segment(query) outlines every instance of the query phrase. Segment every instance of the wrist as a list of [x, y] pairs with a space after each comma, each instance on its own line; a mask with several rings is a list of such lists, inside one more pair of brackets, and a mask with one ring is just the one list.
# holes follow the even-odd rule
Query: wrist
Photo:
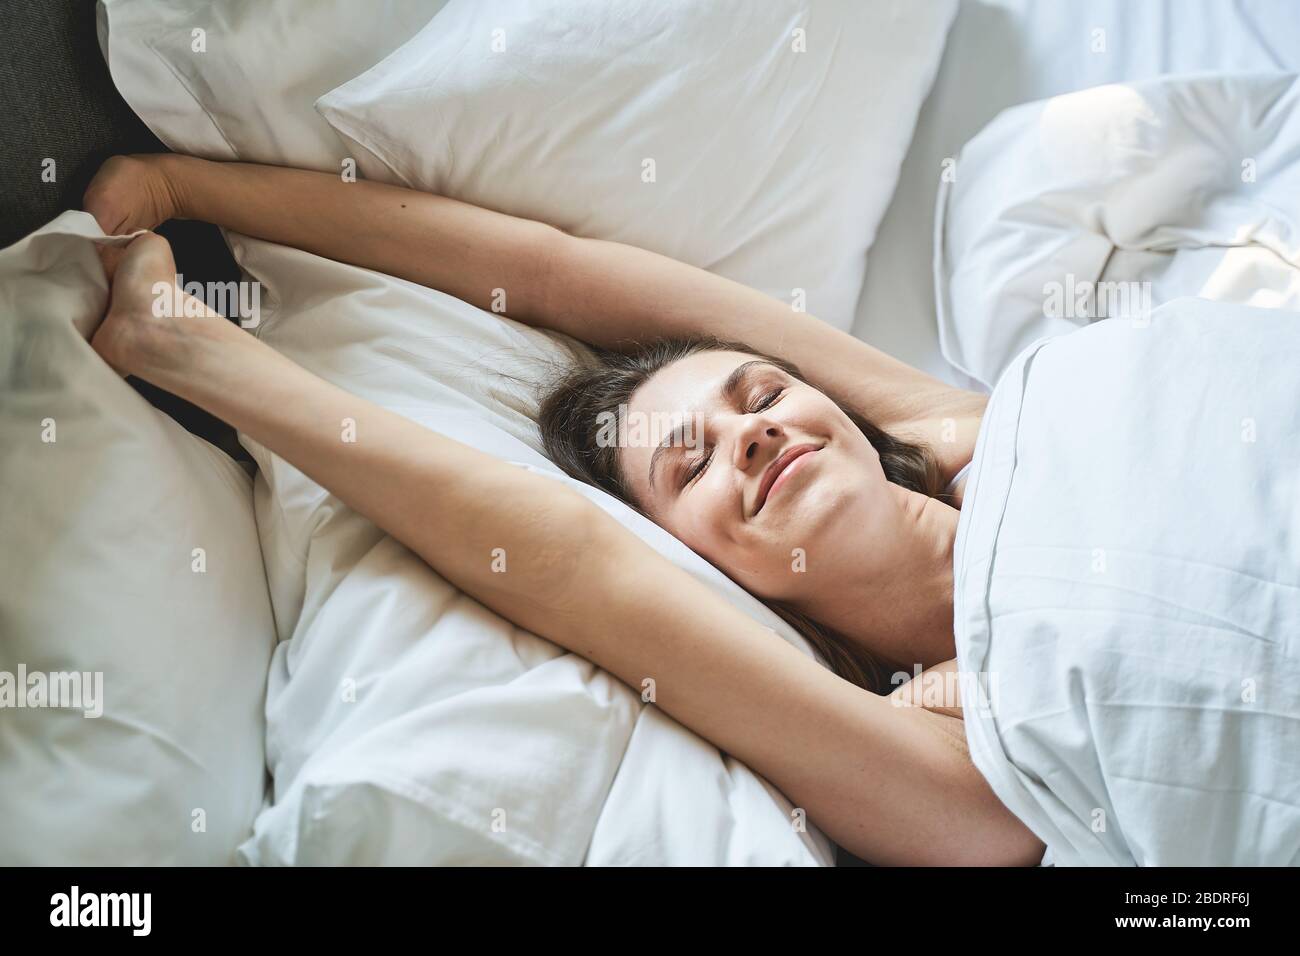
[[195, 164], [202, 164], [203, 160], [177, 154], [159, 154], [152, 159], [158, 176], [161, 195], [160, 200], [165, 206], [165, 211], [171, 214], [165, 218], [187, 219], [192, 218], [192, 209], [190, 184], [195, 171]]
[[[137, 353], [137, 367], [132, 369], [133, 373], [168, 391], [197, 404], [195, 390], [211, 384], [217, 374], [230, 361], [225, 357], [245, 334], [225, 318], [206, 310], [203, 315], [167, 315], [152, 324]], [[177, 287], [173, 294], [179, 299], [184, 296]]]

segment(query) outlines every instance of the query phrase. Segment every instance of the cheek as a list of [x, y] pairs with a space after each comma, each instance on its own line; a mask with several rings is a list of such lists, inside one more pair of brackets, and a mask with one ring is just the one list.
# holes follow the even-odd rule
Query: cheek
[[796, 513], [791, 515], [791, 521], [778, 524], [745, 523], [738, 514], [726, 521], [700, 526], [693, 549], [721, 569], [750, 592], [761, 597], [783, 598], [791, 587], [792, 548], [800, 541], [806, 543], [821, 536], [811, 530], [806, 519]]
[[731, 541], [722, 498], [718, 491], [705, 486], [699, 486], [685, 494], [673, 507], [668, 515], [660, 523], [694, 551], [715, 562], [727, 549]]
[[734, 490], [709, 482], [710, 474], [706, 474], [694, 487], [686, 491], [668, 507], [652, 513], [652, 519], [693, 551], [729, 574], [754, 563], [754, 542], [748, 539], [742, 518], [737, 509]]

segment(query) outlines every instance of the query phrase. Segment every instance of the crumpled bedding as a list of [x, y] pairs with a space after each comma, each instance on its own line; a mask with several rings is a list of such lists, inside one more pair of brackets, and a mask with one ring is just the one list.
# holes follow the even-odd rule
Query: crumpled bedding
[[1300, 86], [1292, 73], [1193, 75], [1102, 86], [1006, 109], [966, 145], [940, 193], [936, 210], [935, 275], [940, 342], [949, 363], [990, 388], [1018, 353], [1041, 337], [1069, 332], [1103, 318], [1149, 310], [1177, 296], [1190, 295], [1271, 308], [1300, 309]]

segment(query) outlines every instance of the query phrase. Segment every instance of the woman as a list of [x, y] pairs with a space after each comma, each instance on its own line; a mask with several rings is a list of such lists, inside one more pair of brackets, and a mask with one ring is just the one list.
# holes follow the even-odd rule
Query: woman
[[[488, 310], [505, 290], [508, 316], [613, 349], [633, 350], [631, 360], [606, 355], [606, 369], [592, 379], [579, 372], [544, 402], [543, 424], [549, 450], [565, 467], [623, 496], [753, 593], [813, 626], [849, 678], [883, 666], [952, 668], [952, 549], [958, 511], [934, 496], [970, 461], [984, 398], [946, 386], [854, 339], [737, 283], [630, 246], [569, 236], [553, 228], [429, 194], [291, 169], [153, 155], [110, 159], [88, 188], [85, 204], [107, 234], [151, 228], [168, 218], [194, 218], [434, 287]], [[202, 406], [285, 458], [413, 550], [448, 580], [511, 621], [588, 658], [637, 688], [653, 677], [657, 705], [770, 780], [842, 847], [876, 863], [1037, 863], [1044, 847], [997, 799], [967, 757], [958, 701], [931, 704], [904, 687], [884, 698], [820, 666], [668, 561], [575, 491], [441, 436], [319, 380], [213, 313], [155, 315], [153, 285], [176, 281], [167, 242], [148, 234], [104, 256], [112, 284], [111, 308], [91, 344], [109, 363]], [[700, 424], [690, 441], [677, 432], [604, 447], [589, 438], [592, 419], [613, 400], [625, 416]], [[509, 574], [492, 573], [496, 548], [509, 555]], [[354, 420], [356, 441], [340, 442], [342, 420]]]

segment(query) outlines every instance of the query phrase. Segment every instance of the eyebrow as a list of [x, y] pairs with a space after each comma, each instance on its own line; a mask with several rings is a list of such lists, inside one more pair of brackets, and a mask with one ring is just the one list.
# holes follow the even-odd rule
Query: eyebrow
[[[779, 367], [767, 360], [756, 359], [742, 363], [732, 371], [722, 385], [720, 392], [725, 402], [733, 404], [737, 403], [739, 393], [749, 373], [759, 366], [767, 366], [780, 371]], [[677, 445], [687, 425], [682, 422], [656, 448], [649, 463], [648, 476], [649, 487], [653, 491], [657, 466], [663, 454]]]

